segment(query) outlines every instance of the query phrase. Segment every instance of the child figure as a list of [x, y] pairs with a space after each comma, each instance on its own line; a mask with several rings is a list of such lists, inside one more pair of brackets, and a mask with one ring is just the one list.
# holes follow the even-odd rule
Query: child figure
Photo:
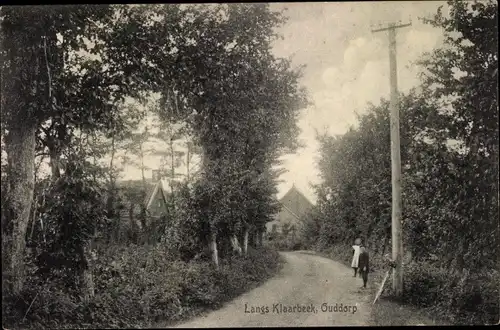
[[358, 269], [359, 258], [360, 254], [360, 239], [356, 239], [355, 242], [355, 243], [352, 247], [354, 251], [354, 253], [352, 261], [351, 266], [354, 270], [354, 277], [356, 277]]
[[360, 249], [359, 262], [358, 267], [359, 265], [359, 270], [363, 280], [363, 288], [366, 288], [369, 270], [369, 256], [367, 251], [365, 247], [361, 245]]

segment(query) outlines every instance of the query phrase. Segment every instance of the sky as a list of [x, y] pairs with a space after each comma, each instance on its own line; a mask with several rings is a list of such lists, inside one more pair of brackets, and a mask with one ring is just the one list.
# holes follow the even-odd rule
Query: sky
[[[391, 22], [413, 22], [411, 26], [397, 30], [398, 87], [402, 93], [419, 84], [418, 69], [413, 63], [424, 53], [439, 47], [442, 41], [442, 31], [420, 22], [419, 17], [432, 17], [440, 6], [444, 6], [446, 15], [447, 3], [439, 1], [369, 1], [365, 2], [318, 2], [272, 3], [271, 8], [277, 10], [287, 8], [286, 14], [289, 18], [288, 22], [278, 30], [285, 39], [275, 42], [273, 50], [277, 57], [291, 57], [294, 66], [306, 65], [301, 83], [308, 91], [312, 105], [302, 111], [298, 124], [301, 130], [300, 138], [306, 147], [291, 155], [286, 155], [284, 166], [287, 171], [281, 178], [284, 182], [279, 185], [278, 199], [282, 196], [294, 185], [313, 203], [317, 200], [311, 185], [320, 183], [316, 163], [319, 156], [314, 132], [327, 132], [332, 135], [345, 133], [351, 125], [356, 125], [356, 113], [362, 114], [366, 109], [369, 102], [376, 104], [383, 98], [389, 98], [389, 68], [387, 32], [374, 33], [370, 31]], [[141, 171], [135, 166], [125, 166], [122, 179], [141, 179]], [[160, 164], [158, 157], [147, 157], [145, 162], [151, 169], [158, 168]], [[151, 178], [151, 170], [147, 170], [145, 175]], [[180, 168], [176, 171], [185, 172], [185, 168]]]
[[316, 164], [319, 156], [315, 136], [315, 130], [333, 135], [345, 133], [351, 125], [356, 125], [356, 113], [363, 114], [368, 103], [378, 104], [381, 98], [389, 98], [389, 78], [388, 37], [387, 32], [371, 33], [372, 30], [391, 22], [412, 23], [410, 27], [397, 29], [398, 90], [404, 92], [419, 84], [418, 74], [419, 70], [414, 63], [423, 53], [431, 51], [442, 44], [442, 31], [423, 23], [418, 17], [432, 17], [442, 4], [446, 10], [446, 3], [438, 1], [394, 1], [375, 2], [273, 3], [271, 7], [277, 9], [288, 8], [286, 14], [289, 18], [288, 23], [279, 29], [284, 38], [274, 44], [274, 51], [277, 56], [284, 57], [292, 56], [292, 62], [295, 66], [306, 65], [301, 83], [306, 87], [313, 105], [303, 111], [300, 116], [299, 125], [301, 132], [300, 138], [306, 146], [295, 154], [284, 157], [287, 171], [281, 178], [284, 182], [280, 184], [278, 197], [283, 196], [293, 184], [314, 203], [316, 198], [311, 185], [320, 183]]

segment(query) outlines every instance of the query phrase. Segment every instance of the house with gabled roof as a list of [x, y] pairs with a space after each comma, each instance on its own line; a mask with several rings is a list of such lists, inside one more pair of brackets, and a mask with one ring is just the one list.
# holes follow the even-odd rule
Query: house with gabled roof
[[120, 213], [120, 218], [127, 221], [134, 220], [140, 228], [142, 225], [139, 220], [141, 216], [142, 205], [145, 205], [147, 219], [151, 220], [151, 218], [159, 218], [167, 213], [168, 209], [168, 200], [169, 194], [165, 188], [166, 183], [161, 180], [130, 180], [126, 181], [117, 182], [117, 186], [121, 202], [119, 205]]
[[273, 233], [282, 233], [286, 230], [295, 234], [299, 230], [305, 220], [305, 217], [313, 206], [313, 204], [293, 185], [291, 189], [279, 200], [281, 207], [281, 209], [274, 219], [266, 224], [266, 230], [268, 234]]

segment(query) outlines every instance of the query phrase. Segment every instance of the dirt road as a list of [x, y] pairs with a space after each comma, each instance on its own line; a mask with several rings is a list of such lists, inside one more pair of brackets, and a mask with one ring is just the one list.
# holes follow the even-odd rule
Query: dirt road
[[217, 327], [306, 326], [354, 325], [367, 325], [370, 312], [370, 304], [369, 289], [361, 289], [362, 281], [359, 277], [354, 278], [351, 269], [335, 261], [303, 252], [287, 252], [283, 254], [287, 262], [281, 273], [261, 286], [236, 298], [220, 309], [209, 314], [176, 326], [177, 327]]

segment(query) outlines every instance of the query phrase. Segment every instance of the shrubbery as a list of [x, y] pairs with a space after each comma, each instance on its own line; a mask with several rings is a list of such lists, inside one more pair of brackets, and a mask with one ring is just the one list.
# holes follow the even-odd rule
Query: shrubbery
[[315, 247], [317, 250], [322, 252], [333, 259], [337, 260], [341, 262], [350, 267], [352, 259], [352, 250], [350, 246], [332, 245], [332, 246], [325, 248], [318, 248], [316, 245]]
[[[401, 301], [420, 307], [429, 308], [435, 314], [454, 323], [461, 324], [492, 324], [498, 322], [498, 311], [500, 307], [498, 298], [500, 294], [498, 282], [498, 272], [494, 271], [490, 273], [482, 272], [461, 274], [452, 272], [447, 269], [439, 268], [428, 263], [421, 262], [405, 265], [404, 282], [404, 294]], [[392, 287], [389, 282], [386, 286], [385, 296], [392, 296]]]
[[304, 249], [305, 245], [301, 239], [284, 238], [280, 237], [277, 237], [267, 242], [266, 245], [275, 250], [280, 251], [295, 251]]
[[189, 262], [175, 261], [164, 247], [156, 246], [132, 246], [127, 247], [109, 246], [102, 246], [94, 273], [96, 290], [94, 299], [85, 303], [77, 294], [68, 295], [57, 282], [38, 283], [34, 271], [22, 296], [8, 301], [9, 310], [4, 310], [3, 321], [4, 326], [15, 325], [24, 328], [51, 328], [98, 327], [115, 328], [151, 326], [158, 322], [167, 322], [179, 320], [207, 308], [213, 308], [264, 281], [277, 272], [282, 264], [278, 253], [264, 248], [256, 250], [250, 248], [247, 257], [234, 257], [230, 260], [223, 260], [219, 272], [208, 262]]
[[[498, 280], [500, 274], [495, 269], [488, 272], [468, 273], [460, 274], [444, 268], [438, 267], [429, 262], [412, 262], [404, 266], [404, 294], [401, 302], [430, 310], [435, 315], [456, 324], [492, 324], [498, 322], [498, 311], [500, 307], [498, 298], [500, 294]], [[352, 259], [352, 250], [350, 246], [337, 244], [328, 247], [310, 246], [331, 258], [339, 261], [350, 267]], [[372, 272], [388, 270], [387, 263], [381, 254], [370, 253], [370, 267]], [[384, 286], [383, 297], [393, 299], [392, 282], [391, 276]]]
[[[100, 184], [89, 180], [85, 175], [61, 176], [53, 188], [47, 192], [50, 200], [40, 211], [39, 215], [52, 234], [43, 236], [41, 232], [34, 235], [25, 261], [28, 266], [27, 282], [19, 295], [3, 295], [3, 325], [10, 327], [34, 328], [122, 328], [151, 326], [156, 323], [181, 320], [201, 310], [213, 308], [264, 281], [279, 269], [280, 258], [277, 253], [264, 248], [255, 249], [250, 245], [246, 257], [220, 253], [219, 270], [215, 268], [205, 250], [207, 243], [202, 241], [204, 230], [196, 197], [185, 185], [178, 191], [175, 211], [159, 219], [139, 234], [141, 244], [130, 241], [124, 244], [111, 240], [105, 234], [109, 232], [109, 228], [101, 225], [105, 222], [103, 203], [96, 192]], [[82, 196], [82, 186], [88, 191], [86, 198], [76, 198]], [[70, 197], [71, 205], [61, 196]]]

